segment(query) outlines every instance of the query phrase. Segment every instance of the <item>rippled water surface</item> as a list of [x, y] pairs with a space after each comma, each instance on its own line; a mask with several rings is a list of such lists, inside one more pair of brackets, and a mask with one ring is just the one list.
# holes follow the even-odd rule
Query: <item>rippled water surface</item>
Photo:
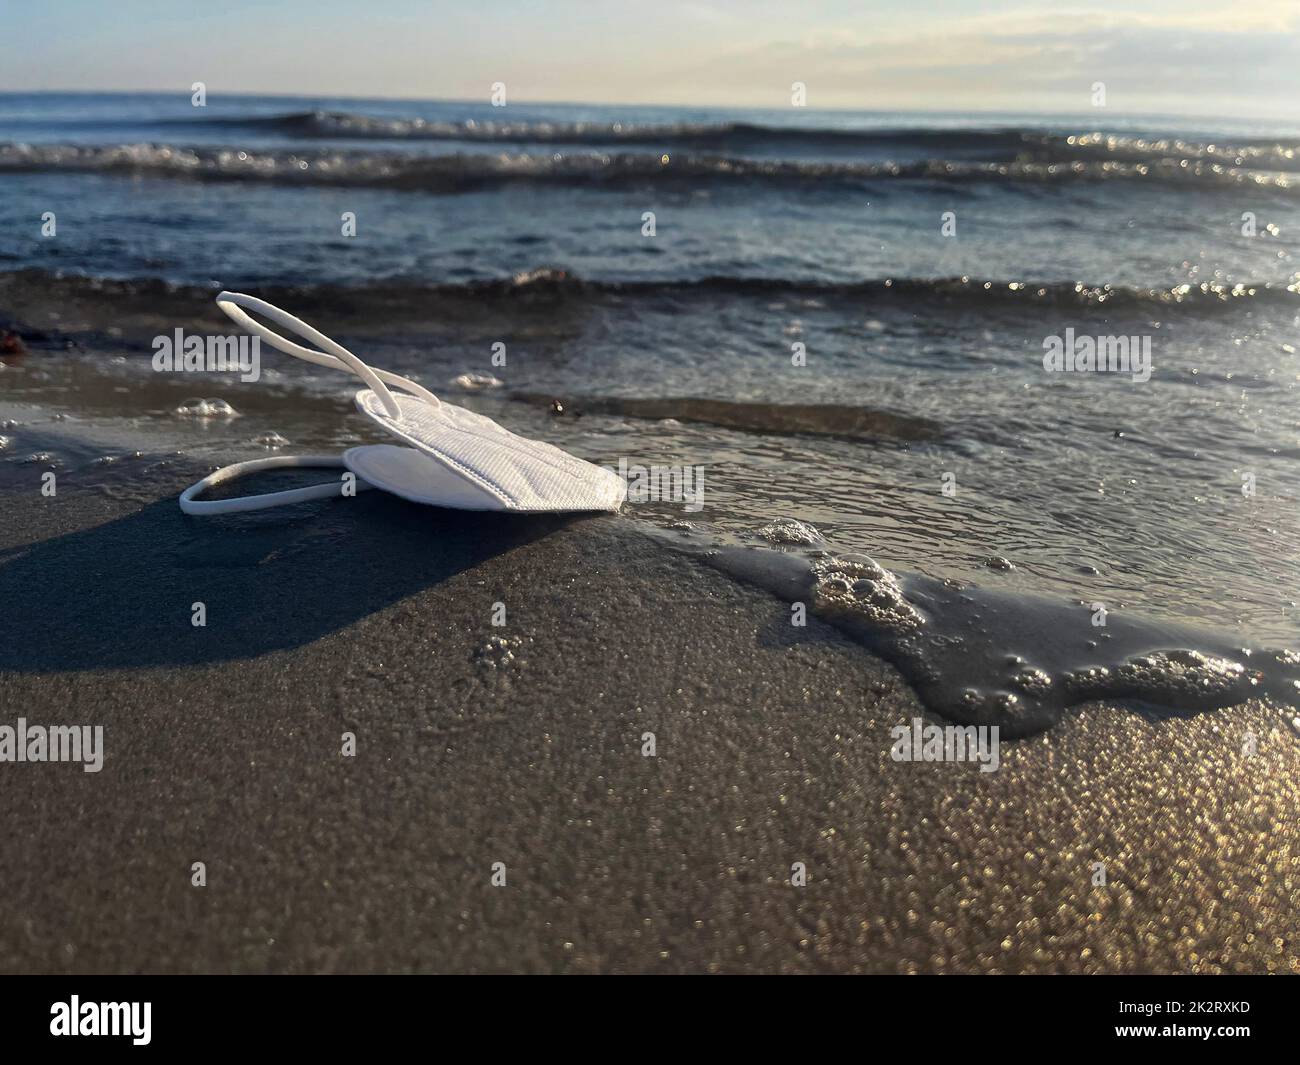
[[[28, 354], [3, 357], [4, 463], [13, 473], [29, 461], [121, 479], [127, 466], [94, 462], [130, 452], [131, 433], [223, 462], [271, 448], [306, 451], [369, 439], [342, 379], [269, 352], [260, 384], [151, 372], [151, 338], [175, 328], [225, 332], [210, 303], [219, 287], [258, 292], [317, 323], [373, 363], [416, 376], [433, 390], [597, 462], [701, 466], [705, 511], [659, 501], [628, 508], [661, 524], [685, 516], [738, 532], [783, 516], [815, 523], [840, 550], [864, 552], [891, 569], [1184, 622], [1278, 646], [1297, 640], [1297, 363], [1300, 137], [1294, 129], [1078, 116], [907, 116], [541, 108], [256, 99], [215, 101], [204, 113], [164, 97], [0, 96], [0, 225], [27, 236], [0, 246], [0, 327], [18, 333]], [[1149, 345], [1151, 374], [1048, 372], [1043, 345], [1067, 332]], [[180, 417], [175, 410], [193, 398], [225, 399], [239, 416]], [[495, 375], [500, 387], [475, 388], [465, 374]], [[57, 215], [57, 237], [41, 236], [44, 212]]]

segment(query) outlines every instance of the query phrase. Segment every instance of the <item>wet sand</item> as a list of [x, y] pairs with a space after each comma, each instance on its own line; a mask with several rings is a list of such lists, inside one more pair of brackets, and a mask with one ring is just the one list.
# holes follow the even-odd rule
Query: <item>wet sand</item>
[[[97, 775], [70, 764], [0, 764], [6, 838], [0, 870], [0, 969], [15, 972], [1081, 972], [1300, 972], [1300, 747], [1281, 710], [1261, 703], [1161, 720], [1128, 706], [1086, 705], [1047, 733], [1003, 745], [999, 771], [981, 774], [975, 764], [893, 762], [890, 728], [927, 715], [896, 671], [815, 618], [794, 629], [787, 605], [640, 536], [634, 518], [543, 519], [464, 515], [415, 506], [375, 493], [268, 514], [205, 520], [183, 517], [174, 495], [207, 468], [178, 459], [150, 500], [69, 486], [42, 500], [31, 468], [6, 473], [0, 529], [0, 723], [103, 724], [106, 762]], [[207, 627], [191, 626], [193, 602], [206, 603]], [[790, 885], [793, 862], [806, 863], [807, 886]], [[191, 886], [193, 862], [206, 863], [207, 886]], [[345, 732], [356, 734], [356, 757], [340, 755]], [[507, 625], [492, 627], [493, 603], [505, 603]], [[656, 757], [643, 757], [643, 733], [655, 733]], [[1094, 886], [1094, 862], [1105, 862], [1107, 886]], [[496, 862], [505, 863], [505, 887], [491, 884]]]

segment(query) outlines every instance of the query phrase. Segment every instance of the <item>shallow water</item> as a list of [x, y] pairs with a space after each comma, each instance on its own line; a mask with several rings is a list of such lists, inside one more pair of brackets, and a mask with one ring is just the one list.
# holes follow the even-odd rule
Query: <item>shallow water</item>
[[780, 519], [748, 534], [728, 535], [680, 521], [672, 531], [656, 531], [653, 538], [742, 580], [765, 588], [791, 603], [790, 625], [805, 626], [811, 611], [897, 665], [932, 711], [967, 725], [997, 725], [1009, 739], [1035, 733], [1054, 725], [1071, 707], [1093, 700], [1128, 700], [1160, 715], [1190, 713], [1232, 706], [1256, 697], [1272, 700], [1295, 732], [1300, 733], [1300, 653], [1290, 649], [1243, 646], [1214, 631], [1136, 614], [1112, 614], [1101, 604], [1007, 593], [950, 578], [939, 580], [919, 574], [890, 572], [866, 554], [838, 551], [809, 523]]

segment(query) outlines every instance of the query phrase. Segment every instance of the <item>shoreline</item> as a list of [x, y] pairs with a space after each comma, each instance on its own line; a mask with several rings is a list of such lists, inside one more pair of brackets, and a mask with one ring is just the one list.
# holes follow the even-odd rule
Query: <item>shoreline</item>
[[[174, 495], [205, 469], [185, 458], [152, 481], [153, 502], [69, 489], [55, 501], [8, 489], [0, 574], [7, 610], [0, 675], [10, 716], [104, 725], [105, 766], [93, 775], [67, 765], [0, 766], [13, 831], [0, 878], [9, 905], [0, 927], [4, 971], [145, 972], [526, 971], [535, 972], [1300, 971], [1292, 881], [1299, 856], [1300, 751], [1274, 708], [1258, 702], [1187, 717], [1155, 719], [1123, 705], [1086, 704], [1044, 734], [1003, 744], [996, 773], [970, 763], [893, 761], [891, 730], [917, 719], [937, 725], [895, 670], [814, 617], [796, 631], [781, 601], [655, 544], [624, 518], [546, 519], [455, 514], [366, 493], [354, 500], [226, 519], [185, 519]], [[206, 601], [207, 627], [190, 625], [193, 601]], [[205, 862], [206, 887], [191, 886], [193, 862]], [[804, 863], [807, 886], [791, 886], [793, 863]], [[496, 602], [506, 604], [507, 626], [490, 625]], [[355, 757], [340, 753], [345, 731], [356, 736]], [[505, 863], [505, 887], [491, 886], [495, 862]], [[655, 733], [655, 757], [643, 756], [644, 733]]]

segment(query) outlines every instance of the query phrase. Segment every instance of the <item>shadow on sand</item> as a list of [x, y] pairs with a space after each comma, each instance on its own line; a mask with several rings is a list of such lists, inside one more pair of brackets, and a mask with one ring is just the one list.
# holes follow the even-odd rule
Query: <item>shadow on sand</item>
[[[186, 517], [171, 497], [107, 523], [0, 553], [0, 670], [32, 672], [197, 664], [237, 659], [307, 644], [494, 556], [543, 537], [577, 519], [572, 515], [524, 516], [454, 511], [412, 504], [376, 490], [351, 499], [305, 504], [257, 513], [206, 518]], [[207, 627], [192, 625], [193, 604], [205, 604]]]

